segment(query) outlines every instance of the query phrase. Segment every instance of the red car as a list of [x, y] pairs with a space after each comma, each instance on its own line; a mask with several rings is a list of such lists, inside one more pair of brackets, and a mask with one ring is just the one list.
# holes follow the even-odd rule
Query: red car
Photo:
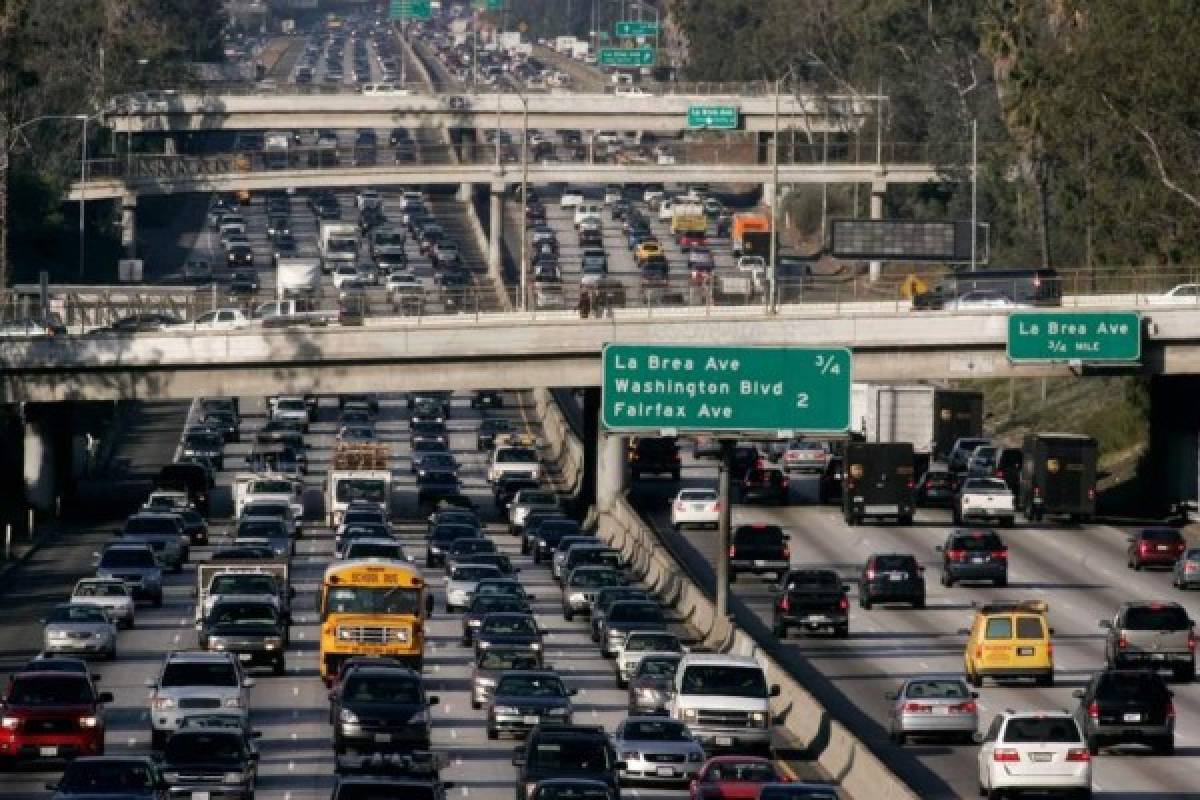
[[113, 702], [111, 692], [97, 693], [89, 675], [71, 672], [26, 671], [14, 674], [9, 681], [0, 710], [0, 762], [9, 763], [20, 760], [55, 759], [104, 754], [104, 733], [103, 704]]
[[678, 243], [681, 248], [685, 250], [696, 247], [704, 247], [706, 244], [705, 234], [700, 232], [691, 231], [681, 233], [678, 238]]
[[766, 758], [747, 756], [725, 755], [710, 758], [702, 765], [697, 778], [690, 783], [690, 800], [757, 800], [761, 788], [767, 784], [789, 782], [789, 778], [782, 775], [772, 761]]
[[1176, 561], [1186, 548], [1186, 543], [1179, 530], [1172, 528], [1145, 528], [1130, 537], [1127, 552], [1127, 565], [1134, 570], [1139, 570], [1146, 566], [1173, 567]]

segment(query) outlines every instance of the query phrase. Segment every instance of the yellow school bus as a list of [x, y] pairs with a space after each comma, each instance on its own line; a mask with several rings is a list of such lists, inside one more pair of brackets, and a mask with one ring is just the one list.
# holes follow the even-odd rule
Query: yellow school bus
[[432, 611], [432, 597], [419, 570], [407, 563], [352, 560], [331, 565], [324, 573], [319, 593], [318, 606], [321, 622], [319, 673], [328, 684], [335, 677], [343, 661], [353, 656], [370, 655], [385, 656], [403, 661], [419, 672], [422, 666], [426, 619]]

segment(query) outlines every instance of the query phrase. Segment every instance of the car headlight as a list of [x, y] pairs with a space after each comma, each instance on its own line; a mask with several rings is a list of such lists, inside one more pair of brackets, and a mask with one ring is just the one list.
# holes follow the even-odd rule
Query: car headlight
[[495, 706], [492, 713], [499, 715], [517, 715], [518, 711], [515, 707], [505, 706]]
[[0, 728], [7, 730], [15, 730], [19, 725], [20, 719], [16, 717], [3, 716], [5, 717], [0, 718]]
[[525, 797], [532, 797], [537, 789], [537, 783], [527, 783], [525, 787]]
[[701, 763], [704, 758], [704, 754], [702, 750], [697, 750], [688, 753], [687, 758], [688, 762], [693, 763]]
[[227, 784], [238, 784], [243, 782], [244, 777], [242, 772], [226, 772], [223, 777], [223, 782]]
[[681, 711], [684, 721], [695, 721], [697, 718], [697, 710], [692, 708], [686, 708]]
[[543, 538], [539, 538], [537, 543], [539, 547], [544, 548], [548, 546], [547, 540]]
[[484, 687], [491, 688], [496, 686], [496, 680], [491, 678], [485, 677], [481, 677], [476, 679], [477, 685]]
[[422, 725], [430, 723], [430, 717], [428, 711], [420, 711], [412, 716], [409, 721], [410, 724], [415, 725]]
[[98, 726], [99, 722], [98, 718], [95, 716], [84, 716], [79, 718], [79, 724], [81, 728], [94, 728]]
[[767, 721], [767, 714], [764, 712], [753, 712], [751, 715], [751, 719], [754, 724], [759, 727], [766, 727]]
[[531, 642], [530, 645], [531, 649], [536, 651], [542, 649], [542, 644], [539, 642]]
[[240, 708], [244, 706], [243, 699], [239, 696], [232, 696], [224, 699], [224, 706], [232, 708]]
[[153, 701], [153, 709], [157, 711], [161, 711], [174, 709], [176, 707], [176, 703], [174, 699], [170, 697], [155, 697]]
[[338, 720], [345, 724], [358, 724], [359, 719], [353, 711], [348, 709], [342, 709], [339, 713]]
[[180, 773], [176, 772], [163, 772], [163, 779], [169, 784], [174, 784], [180, 782]]
[[352, 632], [347, 628], [338, 628], [337, 633], [337, 638], [341, 640], [348, 640], [352, 639]]
[[468, 620], [468, 626], [472, 628], [477, 628], [481, 626], [482, 622], [481, 618], [473, 618]]
[[642, 700], [651, 701], [657, 701], [661, 696], [661, 691], [653, 687], [639, 687], [636, 691], [637, 696]]
[[273, 636], [271, 637], [266, 637], [263, 643], [265, 649], [270, 650], [279, 649], [282, 645], [282, 638]]
[[551, 708], [546, 711], [547, 716], [565, 717], [569, 713], [569, 709], [564, 707], [565, 708]]

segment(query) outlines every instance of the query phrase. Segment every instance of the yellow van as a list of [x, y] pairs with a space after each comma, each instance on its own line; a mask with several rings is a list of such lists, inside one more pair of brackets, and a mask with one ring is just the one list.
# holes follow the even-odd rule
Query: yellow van
[[968, 635], [964, 656], [964, 668], [967, 679], [974, 687], [981, 687], [985, 678], [990, 677], [994, 680], [1032, 678], [1038, 686], [1053, 686], [1053, 645], [1051, 640], [1054, 630], [1047, 625], [1047, 604], [1042, 601], [1028, 601], [1020, 603], [987, 604], [978, 608], [971, 629], [959, 632]]

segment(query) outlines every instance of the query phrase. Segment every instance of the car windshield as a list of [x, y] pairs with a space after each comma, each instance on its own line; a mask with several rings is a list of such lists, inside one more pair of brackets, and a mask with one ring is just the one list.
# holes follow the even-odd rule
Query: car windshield
[[337, 587], [329, 589], [326, 601], [326, 610], [330, 613], [373, 613], [407, 615], [417, 615], [419, 607], [421, 590], [417, 589], [392, 588]]
[[633, 602], [623, 602], [614, 605], [609, 612], [609, 622], [660, 622], [662, 618], [661, 610], [655, 605], [649, 603]]
[[1079, 731], [1074, 720], [1069, 717], [1041, 717], [1031, 718], [1019, 717], [1008, 720], [1001, 740], [1007, 743], [1075, 743], [1080, 741]]
[[720, 665], [691, 665], [686, 668], [682, 683], [682, 693], [692, 695], [708, 695], [731, 696], [754, 698], [767, 698], [767, 689], [762, 669], [755, 667], [743, 667]]
[[1145, 529], [1141, 531], [1141, 538], [1156, 542], [1166, 542], [1171, 543], [1179, 541], [1182, 538], [1178, 531], [1171, 529]]
[[276, 402], [275, 408], [280, 411], [303, 412], [307, 413], [306, 405], [303, 399], [297, 398], [292, 399], [281, 399]]
[[705, 774], [704, 780], [711, 782], [757, 782], [761, 783], [777, 781], [777, 777], [774, 767], [769, 762], [755, 761], [735, 761], [731, 760], [713, 764]]
[[290, 512], [290, 506], [284, 503], [261, 502], [261, 501], [250, 504], [244, 506], [242, 514], [247, 517], [273, 517], [282, 518], [287, 516]]
[[156, 777], [144, 761], [93, 761], [79, 760], [69, 764], [59, 785], [59, 792], [81, 794], [115, 794], [128, 793], [149, 794], [155, 790]]
[[1003, 550], [1005, 547], [999, 536], [994, 533], [975, 533], [954, 538], [951, 549], [957, 549], [977, 551], [986, 551]]
[[1181, 606], [1153, 605], [1145, 606], [1131, 606], [1126, 613], [1124, 627], [1128, 629], [1141, 630], [1170, 630], [1174, 631], [1190, 629], [1192, 624], [1185, 610]]
[[168, 764], [222, 763], [229, 765], [238, 765], [245, 761], [246, 753], [241, 737], [234, 733], [210, 732], [184, 732], [168, 738], [163, 757]]
[[349, 511], [344, 515], [343, 520], [344, 525], [365, 524], [383, 524], [382, 514], [377, 511]]
[[407, 783], [401, 786], [390, 785], [386, 782], [372, 782], [370, 783], [343, 783], [338, 786], [335, 796], [335, 800], [394, 800], [398, 797], [402, 797], [406, 800], [435, 800], [440, 796], [431, 785], [411, 785]]
[[571, 574], [570, 585], [585, 588], [607, 587], [620, 585], [622, 579], [615, 571], [608, 569], [587, 569], [583, 570], [577, 570]]
[[611, 768], [612, 764], [608, 748], [602, 739], [580, 739], [538, 740], [528, 757], [528, 765], [548, 774], [559, 772], [606, 772]]
[[127, 534], [155, 534], [172, 533], [176, 531], [174, 520], [159, 516], [134, 516], [127, 520], [123, 530]]
[[79, 597], [124, 597], [128, 595], [128, 591], [123, 583], [110, 582], [112, 583], [90, 583], [80, 584], [74, 592], [74, 596]]
[[346, 549], [346, 559], [359, 559], [374, 558], [398, 560], [404, 560], [404, 554], [401, 546], [397, 544], [366, 542], [353, 542]]
[[237, 525], [236, 538], [262, 538], [283, 537], [285, 533], [282, 528], [282, 523], [273, 519], [264, 519], [260, 520], [244, 520]]
[[421, 702], [421, 680], [405, 675], [352, 675], [346, 681], [342, 694], [344, 700], [348, 702], [414, 705]]
[[517, 503], [523, 505], [557, 505], [557, 497], [553, 492], [533, 491], [522, 490], [519, 494]]
[[471, 606], [472, 612], [483, 614], [508, 612], [513, 613], [528, 613], [527, 604], [521, 599], [511, 594], [489, 594], [481, 596], [477, 594]]
[[693, 502], [715, 501], [717, 498], [717, 493], [712, 490], [682, 490], [679, 495], [680, 501]]
[[451, 576], [451, 580], [458, 581], [476, 581], [488, 577], [494, 577], [500, 574], [500, 570], [496, 567], [488, 565], [478, 565], [473, 564], [469, 565], [455, 566]]
[[534, 796], [536, 800], [612, 800], [612, 791], [602, 786], [597, 786], [570, 784], [543, 784], [538, 787]]
[[185, 436], [185, 448], [200, 450], [219, 450], [222, 445], [222, 441], [219, 435], [212, 433], [190, 433]]
[[213, 608], [209, 618], [210, 623], [217, 626], [251, 626], [274, 625], [277, 620], [275, 609], [273, 605], [266, 603], [219, 603]]
[[690, 741], [692, 737], [685, 725], [678, 721], [666, 719], [657, 720], [640, 720], [627, 722], [624, 728], [623, 735], [624, 740], [681, 742]]
[[758, 800], [838, 800], [837, 790], [819, 788], [778, 786], [767, 786], [762, 789], [758, 796]]
[[227, 661], [173, 661], [168, 663], [164, 669], [159, 685], [165, 688], [191, 686], [236, 687], [240, 684], [233, 664]]
[[982, 479], [978, 478], [968, 480], [963, 488], [965, 492], [975, 491], [988, 492], [1008, 492], [1007, 484], [1004, 481], [996, 479]]
[[910, 698], [953, 699], [962, 699], [969, 697], [969, 692], [966, 686], [961, 681], [953, 680], [921, 680], [911, 682], [907, 687], [904, 696]]
[[452, 552], [458, 555], [468, 555], [486, 553], [491, 553], [495, 551], [495, 543], [490, 540], [481, 538], [468, 538], [457, 540], [452, 546]]
[[153, 552], [149, 549], [115, 548], [105, 551], [99, 564], [100, 568], [152, 568], [157, 566]]
[[636, 675], [641, 676], [671, 678], [676, 674], [680, 658], [644, 657], [639, 661]]
[[60, 623], [108, 623], [108, 617], [102, 609], [92, 605], [67, 605], [54, 608], [45, 619], [48, 624]]
[[51, 676], [17, 676], [13, 678], [7, 701], [11, 705], [31, 706], [38, 705], [78, 705], [92, 703], [95, 699], [92, 688], [87, 678], [81, 675], [59, 674]]
[[1162, 678], [1148, 671], [1104, 675], [1100, 678], [1096, 690], [1097, 697], [1108, 700], [1127, 700], [1144, 701], [1152, 699], [1161, 699], [1167, 690]]
[[502, 463], [537, 463], [537, 455], [535, 451], [525, 448], [501, 448], [497, 452], [495, 461]]
[[294, 485], [288, 481], [272, 480], [270, 481], [257, 481], [251, 484], [249, 491], [250, 494], [286, 494], [290, 495], [294, 493]]
[[790, 591], [801, 588], [814, 588], [828, 590], [833, 590], [840, 586], [840, 579], [836, 572], [828, 570], [807, 570], [792, 572], [787, 579], [786, 589]]
[[878, 570], [887, 571], [901, 571], [910, 572], [914, 570], [915, 566], [915, 560], [912, 556], [906, 555], [881, 555], [874, 558], [874, 568]]
[[676, 636], [669, 634], [631, 634], [624, 648], [628, 651], [648, 651], [681, 652], [681, 645]]
[[535, 620], [532, 616], [490, 616], [483, 621], [482, 628], [484, 633], [515, 635], [537, 635], [538, 631]]
[[509, 675], [504, 677], [497, 683], [496, 694], [500, 696], [512, 696], [542, 698], [565, 697], [566, 691], [561, 681], [557, 676], [540, 675]]
[[739, 545], [756, 545], [777, 546], [783, 543], [784, 532], [778, 526], [766, 526], [756, 527], [745, 526], [737, 528], [734, 535], [734, 544]]

